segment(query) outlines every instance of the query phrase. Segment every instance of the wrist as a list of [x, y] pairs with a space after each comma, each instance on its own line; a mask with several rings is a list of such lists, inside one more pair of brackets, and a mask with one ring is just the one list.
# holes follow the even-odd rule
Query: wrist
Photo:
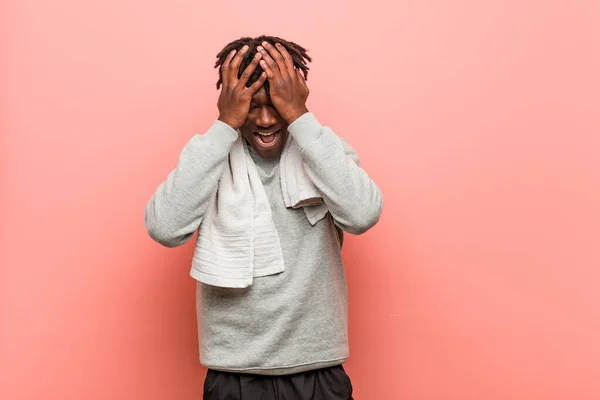
[[292, 110], [284, 116], [283, 116], [289, 126], [291, 124], [303, 115], [309, 112], [309, 111], [306, 106], [303, 106], [296, 109]]
[[232, 128], [232, 129], [237, 130], [242, 126], [236, 123], [237, 122], [232, 121], [229, 119], [220, 115], [219, 114], [218, 120], [226, 124]]

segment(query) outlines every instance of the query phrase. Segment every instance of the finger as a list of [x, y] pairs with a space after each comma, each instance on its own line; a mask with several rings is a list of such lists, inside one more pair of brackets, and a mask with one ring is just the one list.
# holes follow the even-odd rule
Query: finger
[[264, 83], [267, 79], [267, 73], [263, 71], [257, 81], [252, 84], [248, 89], [251, 93], [253, 95], [262, 87]]
[[269, 54], [276, 63], [278, 68], [281, 72], [283, 74], [287, 74], [289, 77], [289, 75], [285, 61], [282, 55], [279, 51], [279, 50], [269, 43], [265, 41], [263, 42], [262, 43], [263, 47], [267, 50]]
[[266, 75], [269, 80], [273, 80], [276, 76], [273, 70], [267, 62], [265, 62], [264, 57], [263, 55], [263, 59], [260, 60], [260, 64], [266, 74]]
[[291, 77], [291, 73], [294, 69], [294, 65], [293, 60], [291, 56], [284, 46], [279, 43], [276, 43], [276, 46], [283, 58], [288, 72], [289, 72]]
[[302, 72], [299, 68], [296, 68], [296, 72], [298, 76], [299, 79], [306, 88], [307, 86], [307, 85], [306, 81]]
[[229, 66], [232, 59], [236, 52], [234, 48], [228, 55], [221, 66], [221, 70], [222, 80], [223, 84], [228, 83], [229, 79]]
[[239, 50], [230, 63], [229, 68], [229, 73], [230, 83], [233, 83], [237, 81], [239, 66], [247, 51], [248, 51], [249, 45], [244, 45], [240, 51]]
[[253, 73], [257, 67], [261, 58], [261, 55], [258, 51], [253, 58], [250, 64], [246, 67], [239, 80], [238, 85], [241, 88], [245, 87], [246, 84]]
[[267, 64], [268, 66], [276, 76], [278, 74], [280, 75], [281, 73], [277, 64], [274, 60], [266, 50], [266, 49], [261, 46], [258, 46], [257, 49], [261, 52], [262, 58], [261, 62], [261, 66], [263, 66], [263, 64]]

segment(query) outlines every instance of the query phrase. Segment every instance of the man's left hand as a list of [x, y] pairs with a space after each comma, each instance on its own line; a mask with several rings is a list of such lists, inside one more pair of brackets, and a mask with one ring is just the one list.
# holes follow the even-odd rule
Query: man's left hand
[[306, 102], [309, 92], [308, 87], [300, 69], [294, 67], [292, 58], [285, 48], [280, 44], [276, 42], [275, 46], [267, 42], [263, 42], [258, 48], [262, 56], [260, 63], [261, 67], [266, 73], [269, 83], [271, 100], [274, 106], [282, 117], [290, 124], [307, 112]]

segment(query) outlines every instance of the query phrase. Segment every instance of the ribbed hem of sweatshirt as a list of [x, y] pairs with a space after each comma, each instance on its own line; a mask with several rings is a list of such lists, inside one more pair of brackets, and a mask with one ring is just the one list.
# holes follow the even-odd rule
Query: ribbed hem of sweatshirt
[[268, 368], [236, 368], [236, 369], [220, 367], [216, 366], [204, 365], [205, 368], [226, 372], [250, 374], [276, 376], [287, 375], [305, 372], [340, 365], [347, 361], [348, 357], [344, 357], [339, 359], [315, 362], [306, 364], [286, 367]]
[[212, 125], [202, 137], [209, 140], [215, 145], [231, 146], [237, 139], [239, 135], [238, 131], [234, 130], [231, 126], [219, 120], [215, 120]]

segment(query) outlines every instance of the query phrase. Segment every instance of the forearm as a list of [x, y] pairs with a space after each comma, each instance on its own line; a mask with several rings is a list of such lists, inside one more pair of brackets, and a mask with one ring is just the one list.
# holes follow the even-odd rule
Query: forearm
[[170, 247], [181, 245], [190, 239], [199, 226], [215, 191], [224, 165], [233, 144], [238, 137], [238, 133], [226, 124], [220, 121], [215, 121], [208, 131], [203, 135], [195, 135], [186, 145], [180, 155], [177, 167], [170, 172], [166, 180], [160, 184], [147, 204], [145, 211], [145, 223], [147, 231], [152, 238], [163, 245]]
[[306, 113], [291, 124], [288, 129], [293, 138], [299, 145], [307, 174], [322, 195], [325, 202], [337, 225], [349, 233], [359, 234], [368, 230], [379, 220], [383, 207], [383, 199], [380, 189], [360, 166], [358, 157], [354, 150], [335, 134], [331, 129], [321, 126], [312, 113]]

